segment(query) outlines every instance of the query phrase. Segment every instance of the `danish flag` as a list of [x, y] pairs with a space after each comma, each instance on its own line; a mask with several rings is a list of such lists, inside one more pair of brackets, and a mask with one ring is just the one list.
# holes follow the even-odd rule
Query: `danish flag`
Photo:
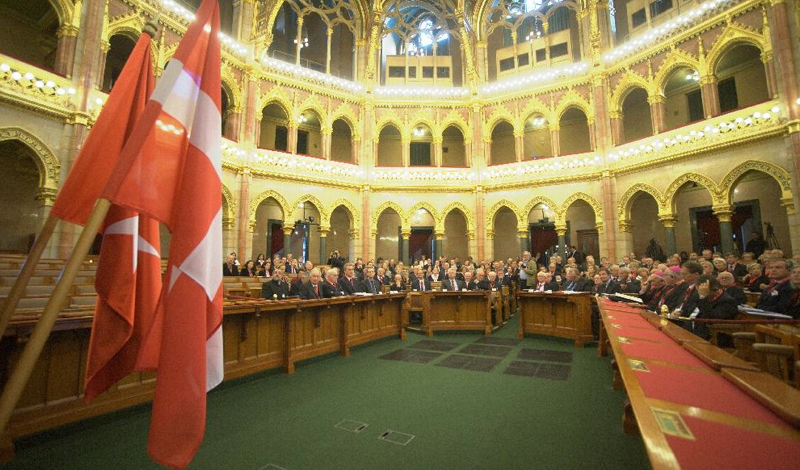
[[165, 279], [152, 327], [142, 345], [137, 367], [157, 370], [157, 376], [148, 448], [152, 460], [169, 467], [182, 468], [188, 464], [201, 444], [205, 426], [207, 392], [223, 379], [222, 340], [222, 274], [217, 264], [222, 260], [220, 73], [219, 11], [216, 0], [204, 0], [154, 91], [120, 156], [120, 161], [102, 195], [114, 203], [162, 222], [173, 233]]

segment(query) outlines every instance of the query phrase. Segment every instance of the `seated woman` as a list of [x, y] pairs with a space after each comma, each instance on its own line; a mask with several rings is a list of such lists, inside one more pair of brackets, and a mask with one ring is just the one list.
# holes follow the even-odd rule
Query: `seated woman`
[[406, 284], [404, 283], [403, 278], [401, 274], [396, 274], [394, 277], [394, 281], [390, 286], [390, 291], [398, 291], [396, 292], [405, 291], [406, 289]]
[[255, 277], [257, 276], [257, 271], [255, 266], [255, 262], [252, 260], [248, 260], [242, 268], [241, 267], [240, 276]]
[[761, 293], [765, 286], [769, 285], [770, 281], [763, 273], [762, 265], [757, 263], [748, 264], [748, 274], [743, 278], [744, 288], [746, 291], [751, 292]]

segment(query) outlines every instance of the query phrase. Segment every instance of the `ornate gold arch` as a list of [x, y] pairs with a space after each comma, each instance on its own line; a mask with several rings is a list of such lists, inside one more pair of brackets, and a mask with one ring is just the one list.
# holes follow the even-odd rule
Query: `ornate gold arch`
[[591, 106], [588, 100], [582, 96], [573, 89], [568, 91], [559, 101], [552, 115], [556, 118], [557, 122], [560, 122], [563, 115], [569, 108], [578, 108], [584, 113], [588, 121], [592, 121], [594, 117]]
[[234, 198], [232, 193], [228, 187], [223, 184], [222, 187], [222, 196], [224, 208], [223, 217], [223, 225], [225, 225], [225, 222], [233, 223], [235, 218], [236, 210], [236, 202]]
[[380, 135], [383, 129], [389, 125], [392, 125], [397, 128], [401, 136], [401, 139], [405, 137], [407, 133], [405, 124], [398, 117], [394, 116], [389, 116], [381, 119], [375, 127], [373, 133], [373, 140], [377, 143], [380, 139]]
[[637, 88], [644, 89], [648, 96], [651, 96], [651, 83], [645, 78], [629, 70], [622, 77], [611, 95], [609, 105], [610, 111], [613, 112], [621, 113], [624, 101], [631, 92]]
[[0, 142], [7, 141], [16, 140], [24, 144], [31, 149], [34, 156], [35, 163], [39, 172], [39, 189], [51, 189], [55, 190], [59, 188], [60, 164], [59, 160], [49, 147], [37, 137], [22, 128], [14, 127], [9, 127], [5, 128], [0, 128]]
[[738, 45], [745, 44], [751, 45], [759, 49], [763, 53], [771, 51], [771, 46], [769, 42], [765, 41], [762, 35], [755, 31], [745, 27], [731, 23], [722, 32], [712, 48], [706, 55], [706, 60], [707, 70], [709, 74], [716, 74], [716, 69], [719, 62], [726, 54], [730, 50]]
[[285, 94], [282, 88], [278, 86], [273, 86], [270, 90], [259, 98], [259, 111], [257, 114], [260, 120], [261, 113], [265, 108], [271, 104], [276, 103], [281, 107], [282, 107], [287, 116], [287, 120], [292, 121], [294, 118], [294, 106], [291, 101]]
[[67, 0], [48, 0], [48, 2], [55, 12], [59, 20], [59, 25], [62, 26], [70, 24], [79, 28], [80, 20], [80, 16], [82, 12], [78, 9], [76, 17], [75, 7], [71, 1]]
[[682, 175], [675, 179], [667, 188], [663, 195], [664, 205], [671, 213], [675, 213], [676, 209], [675, 205], [677, 193], [682, 186], [689, 182], [693, 182], [702, 186], [708, 190], [712, 200], [712, 204], [716, 206], [724, 204], [724, 201], [721, 201], [718, 188], [715, 182], [706, 176], [698, 173], [689, 172]]
[[335, 121], [340, 119], [346, 122], [350, 126], [352, 140], [360, 140], [360, 136], [359, 127], [360, 121], [358, 117], [351, 107], [347, 103], [342, 103], [329, 115], [329, 122], [331, 129]]
[[471, 127], [457, 111], [451, 110], [444, 118], [440, 120], [435, 131], [438, 136], [442, 137], [445, 130], [454, 125], [462, 134], [465, 144], [466, 144], [472, 141], [471, 135], [472, 131]]
[[380, 205], [372, 212], [370, 228], [373, 234], [377, 234], [379, 217], [388, 209], [394, 210], [399, 216], [401, 220], [401, 227], [405, 228], [409, 228], [406, 215], [402, 208], [396, 203], [392, 201], [386, 201]]
[[312, 110], [318, 115], [321, 128], [326, 128], [328, 121], [328, 114], [316, 96], [310, 95], [296, 108], [298, 109], [297, 116], [290, 115], [290, 120], [295, 121], [299, 115], [308, 110]]
[[444, 232], [444, 224], [446, 217], [451, 213], [449, 212], [457, 211], [461, 212], [466, 221], [468, 232], [472, 233], [475, 229], [475, 224], [474, 215], [470, 209], [467, 206], [460, 202], [452, 202], [446, 206], [441, 212], [441, 225], [435, 229], [438, 231]]
[[360, 231], [361, 225], [361, 220], [360, 213], [354, 204], [347, 199], [341, 198], [334, 201], [329, 207], [327, 211], [330, 217], [337, 208], [342, 207], [346, 210], [349, 216], [351, 225], [350, 230]]
[[226, 90], [230, 96], [229, 106], [234, 112], [242, 112], [244, 103], [241, 89], [238, 87], [236, 78], [232, 73], [229, 67], [223, 63], [221, 71], [221, 80], [222, 88]]
[[298, 208], [298, 206], [307, 202], [315, 206], [320, 215], [320, 226], [329, 226], [329, 215], [326, 210], [326, 206], [316, 197], [310, 194], [306, 194], [301, 196], [291, 204], [291, 211], [284, 214], [284, 219], [288, 220]]
[[531, 199], [520, 213], [522, 225], [527, 225], [527, 220], [530, 215], [530, 213], [538, 204], [547, 204], [556, 216], [556, 221], [560, 221], [563, 217], [560, 207], [551, 199], [545, 196], [538, 195]]
[[699, 61], [689, 54], [680, 49], [676, 48], [668, 53], [667, 57], [662, 63], [658, 71], [653, 78], [653, 90], [657, 93], [663, 94], [668, 80], [676, 69], [684, 67], [696, 70], [701, 77], [707, 75], [708, 72]]
[[500, 121], [507, 121], [515, 131], [518, 127], [516, 117], [506, 108], [499, 103], [495, 108], [483, 127], [483, 136], [485, 141], [490, 141], [495, 127], [499, 124]]
[[793, 195], [791, 185], [791, 178], [790, 173], [783, 168], [771, 162], [750, 160], [740, 164], [724, 176], [718, 187], [721, 195], [729, 205], [733, 203], [733, 192], [738, 181], [747, 173], [752, 171], [762, 173], [769, 176], [777, 182], [781, 190], [781, 200], [787, 203], [793, 201]]
[[486, 218], [486, 226], [491, 228], [492, 232], [494, 230], [495, 216], [503, 207], [507, 208], [513, 212], [517, 219], [517, 226], [519, 226], [522, 222], [519, 209], [514, 203], [506, 199], [502, 199], [494, 204], [487, 213]]
[[406, 216], [409, 227], [410, 225], [410, 220], [413, 215], [417, 210], [422, 209], [426, 210], [431, 215], [434, 220], [434, 226], [436, 227], [440, 225], [441, 219], [440, 215], [433, 205], [427, 202], [422, 201], [418, 202], [406, 211]]
[[[289, 206], [285, 198], [274, 190], [267, 190], [260, 193], [250, 201], [250, 223], [256, 223], [256, 213], [259, 206], [263, 201], [269, 198], [274, 199], [281, 208], [283, 219], [286, 219], [287, 215], [289, 212]], [[288, 216], [291, 217], [291, 212]]]
[[553, 114], [551, 109], [537, 97], [532, 97], [527, 102], [525, 106], [521, 111], [519, 115], [523, 129], [524, 129], [524, 125], [528, 118], [534, 114], [540, 114], [544, 116], [548, 123], [553, 121]]
[[625, 232], [630, 225], [632, 216], [631, 214], [632, 206], [638, 194], [643, 193], [651, 195], [655, 200], [657, 204], [659, 214], [665, 214], [669, 212], [665, 204], [664, 197], [658, 189], [646, 183], [637, 183], [632, 186], [624, 193], [620, 199], [617, 207], [619, 226]]
[[602, 205], [593, 197], [583, 192], [577, 192], [568, 197], [561, 206], [560, 212], [563, 216], [564, 220], [566, 220], [566, 215], [569, 208], [575, 201], [581, 200], [589, 204], [592, 208], [595, 214], [595, 221], [596, 225], [603, 224], [604, 216]]
[[[109, 22], [105, 37], [103, 41], [109, 41], [112, 36], [119, 35], [127, 37], [136, 43], [140, 37], [145, 21], [137, 12], [132, 12], [126, 15], [118, 17]], [[150, 44], [151, 53], [153, 65], [156, 70], [159, 66], [159, 48], [158, 41], [154, 40]]]

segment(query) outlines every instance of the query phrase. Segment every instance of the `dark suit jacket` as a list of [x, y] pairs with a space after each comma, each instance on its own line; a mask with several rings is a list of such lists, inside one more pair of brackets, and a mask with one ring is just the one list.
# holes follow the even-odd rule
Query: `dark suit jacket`
[[239, 276], [240, 274], [240, 268], [235, 265], [233, 265], [230, 270], [227, 263], [223, 263], [223, 276]]
[[749, 292], [758, 292], [758, 293], [762, 292], [761, 284], [768, 284], [770, 283], [770, 279], [763, 275], [751, 280], [745, 287]]
[[[370, 279], [365, 277], [365, 279], [360, 283], [358, 291], [360, 292], [373, 293], [381, 293], [381, 285], [378, 280], [374, 278]], [[370, 281], [374, 287], [374, 292], [370, 286]]]
[[[450, 279], [449, 279], [442, 281], [442, 289], [446, 291], [451, 291], [453, 290], [452, 283]], [[456, 288], [455, 290], [459, 291], [463, 290], [466, 286], [465, 282], [456, 278], [454, 280], [456, 284]]]
[[619, 292], [619, 285], [614, 281], [609, 279], [607, 282], [602, 284], [595, 289], [595, 293], [599, 294], [603, 294], [612, 295]]
[[789, 309], [792, 300], [794, 296], [794, 292], [789, 281], [787, 281], [777, 285], [770, 284], [770, 286], [763, 291], [758, 303], [757, 307], [764, 310], [779, 313], [783, 313]]
[[[491, 291], [492, 287], [489, 280], [488, 279], [485, 279], [477, 285], [479, 290]], [[501, 284], [496, 281], [495, 280], [494, 287], [497, 290], [502, 290], [502, 284]]]
[[288, 297], [290, 288], [288, 283], [281, 281], [271, 280], [262, 284], [261, 298], [270, 299], [274, 299], [276, 295], [279, 301]]
[[341, 296], [346, 294], [340, 289], [339, 284], [333, 285], [326, 281], [322, 281], [320, 282], [322, 289], [322, 296], [325, 298], [329, 298]]
[[299, 289], [300, 297], [302, 299], [315, 299], [324, 298], [323, 291], [324, 293], [323, 286], [324, 282], [320, 281], [319, 286], [319, 295], [316, 294], [314, 290], [313, 285], [309, 282], [301, 285]]
[[686, 291], [689, 286], [688, 282], [683, 282], [680, 284], [667, 289], [664, 295], [664, 304], [669, 308], [670, 312], [674, 310], [680, 306], [683, 301]]
[[[410, 282], [411, 286], [411, 290], [414, 291], [419, 291], [420, 289], [420, 281], [418, 280], [414, 280]], [[432, 290], [431, 285], [429, 281], [425, 280], [424, 283], [424, 291], [428, 291]]]
[[746, 295], [743, 290], [743, 289], [737, 286], [731, 286], [725, 289], [726, 294], [733, 298], [734, 301], [736, 301], [737, 305], [747, 304], [747, 299]]
[[[725, 292], [720, 297], [715, 300], [708, 297], [703, 299], [696, 298], [696, 306], [699, 311], [697, 318], [716, 319], [735, 319], [738, 312], [738, 307], [736, 301]], [[693, 323], [694, 327], [693, 332], [699, 336], [707, 339], [711, 336], [707, 325], [703, 323]]]
[[748, 274], [748, 270], [746, 266], [744, 264], [740, 263], [736, 263], [731, 271], [730, 266], [728, 266], [728, 268], [737, 279], [741, 279], [742, 278]]
[[469, 282], [470, 283], [465, 283], [466, 289], [470, 291], [478, 290], [478, 284], [474, 279]]
[[641, 297], [642, 301], [647, 305], [647, 309], [653, 311], [657, 310], [658, 304], [664, 294], [665, 287], [658, 288], [654, 288], [651, 286]]
[[641, 288], [641, 282], [635, 279], [629, 277], [625, 283], [619, 283], [618, 281], [618, 286], [619, 292], [630, 294], [628, 293], [638, 294]]
[[[575, 284], [572, 291], [577, 292], [591, 292], [593, 283], [584, 278], [578, 278], [575, 282]], [[567, 290], [571, 283], [568, 279], [564, 279], [560, 290], [567, 291]]]
[[340, 277], [338, 280], [339, 287], [341, 291], [345, 292], [346, 295], [352, 295], [356, 292], [358, 292], [359, 287], [360, 283], [356, 277], [352, 278], [352, 282], [348, 280], [344, 277]]
[[251, 276], [246, 267], [242, 267], [239, 274], [240, 276], [251, 277], [255, 276], [257, 272], [257, 268], [255, 266], [253, 269], [253, 275]]

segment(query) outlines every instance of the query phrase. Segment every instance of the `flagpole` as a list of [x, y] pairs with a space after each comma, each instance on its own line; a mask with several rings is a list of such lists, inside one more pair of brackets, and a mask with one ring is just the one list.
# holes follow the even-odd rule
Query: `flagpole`
[[50, 298], [33, 331], [0, 397], [0, 436], [4, 433], [20, 397], [25, 388], [58, 317], [64, 303], [68, 298], [75, 279], [78, 274], [111, 205], [110, 200], [99, 198], [86, 224]]
[[46, 220], [42, 229], [24, 263], [8, 295], [2, 311], [0, 314], [0, 338], [2, 338], [21, 298], [23, 297], [24, 293], [48, 243], [49, 242], [60, 219], [51, 215]]

